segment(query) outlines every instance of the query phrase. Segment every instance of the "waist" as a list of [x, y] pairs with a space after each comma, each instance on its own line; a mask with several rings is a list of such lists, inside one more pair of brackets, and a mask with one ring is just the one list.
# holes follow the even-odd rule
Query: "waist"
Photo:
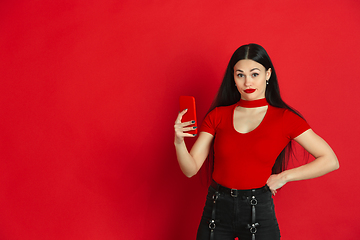
[[212, 177], [216, 182], [224, 186], [236, 189], [254, 189], [263, 187], [266, 183], [272, 172], [272, 167], [275, 161], [271, 164], [267, 164], [264, 162], [263, 166], [258, 165], [263, 163], [249, 163], [240, 159], [237, 163], [231, 163], [224, 159], [220, 159], [222, 160], [214, 161], [214, 169]]
[[254, 196], [261, 194], [265, 192], [269, 192], [270, 190], [268, 186], [266, 185], [260, 188], [250, 189], [244, 189], [246, 190], [238, 189], [234, 189], [228, 188], [217, 183], [213, 180], [212, 179], [211, 185], [216, 191], [227, 194], [233, 197], [244, 196]]

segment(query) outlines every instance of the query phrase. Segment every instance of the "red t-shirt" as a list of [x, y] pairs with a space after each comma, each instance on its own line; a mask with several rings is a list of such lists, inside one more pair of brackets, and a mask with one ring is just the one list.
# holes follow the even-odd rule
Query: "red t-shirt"
[[272, 173], [272, 168], [278, 156], [281, 152], [291, 140], [310, 128], [306, 121], [292, 112], [286, 109], [274, 107], [269, 105], [264, 118], [258, 127], [249, 133], [240, 133], [235, 130], [233, 123], [233, 114], [238, 103], [230, 106], [217, 107], [206, 116], [201, 126], [200, 130], [214, 135], [214, 166], [213, 179], [218, 183], [229, 188], [240, 189], [250, 189], [263, 187], [269, 177]]

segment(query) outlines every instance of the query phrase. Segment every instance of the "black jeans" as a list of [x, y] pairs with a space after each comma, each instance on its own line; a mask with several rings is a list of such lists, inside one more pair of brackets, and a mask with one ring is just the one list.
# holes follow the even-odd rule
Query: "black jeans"
[[[257, 240], [280, 240], [280, 232], [275, 214], [273, 201], [271, 193], [267, 187], [262, 191], [257, 190], [253, 192], [250, 190], [238, 190], [237, 196], [231, 196], [231, 193], [226, 191], [222, 191], [222, 189], [230, 191], [230, 189], [222, 188], [215, 190], [216, 189], [210, 185], [201, 221], [198, 229], [197, 240], [210, 240], [211, 228], [213, 229], [213, 233], [212, 239], [217, 240], [232, 240], [237, 237], [241, 240], [250, 240], [255, 238]], [[253, 222], [253, 206], [250, 204], [254, 202], [253, 198], [256, 199], [256, 204], [255, 208], [256, 212], [256, 229], [250, 229]], [[213, 214], [214, 198], [216, 198], [215, 209]], [[251, 231], [256, 232], [254, 237]], [[210, 221], [214, 218], [215, 221]]]

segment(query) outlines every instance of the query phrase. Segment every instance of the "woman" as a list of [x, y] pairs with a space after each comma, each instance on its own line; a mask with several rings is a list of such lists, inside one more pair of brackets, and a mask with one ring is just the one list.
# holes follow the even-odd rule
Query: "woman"
[[[210, 153], [213, 152], [213, 167], [212, 180], [197, 235], [197, 240], [210, 239], [227, 240], [237, 237], [241, 239], [280, 239], [280, 233], [274, 210], [272, 198], [276, 191], [288, 182], [318, 177], [337, 169], [339, 165], [336, 155], [325, 141], [312, 131], [304, 119], [292, 109], [281, 99], [275, 70], [269, 57], [264, 48], [256, 44], [242, 45], [235, 51], [229, 62], [224, 78], [217, 95], [209, 112], [202, 123], [199, 136], [189, 153], [183, 138], [194, 136], [186, 132], [193, 129], [190, 122], [181, 123], [182, 116], [186, 114], [186, 110], [180, 112], [175, 123], [175, 147], [178, 161], [181, 169], [187, 177], [191, 177], [197, 173]], [[308, 152], [315, 157], [314, 161], [293, 169], [285, 170], [286, 156], [285, 152], [291, 144], [291, 140], [295, 140]]]

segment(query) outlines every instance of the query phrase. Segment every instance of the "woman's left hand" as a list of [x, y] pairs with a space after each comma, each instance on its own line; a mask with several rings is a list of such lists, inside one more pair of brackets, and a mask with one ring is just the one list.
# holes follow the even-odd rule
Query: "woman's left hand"
[[287, 183], [280, 174], [272, 174], [268, 179], [266, 184], [267, 184], [271, 191], [272, 195], [276, 196], [274, 195], [277, 193], [277, 189], [281, 188], [283, 186]]

